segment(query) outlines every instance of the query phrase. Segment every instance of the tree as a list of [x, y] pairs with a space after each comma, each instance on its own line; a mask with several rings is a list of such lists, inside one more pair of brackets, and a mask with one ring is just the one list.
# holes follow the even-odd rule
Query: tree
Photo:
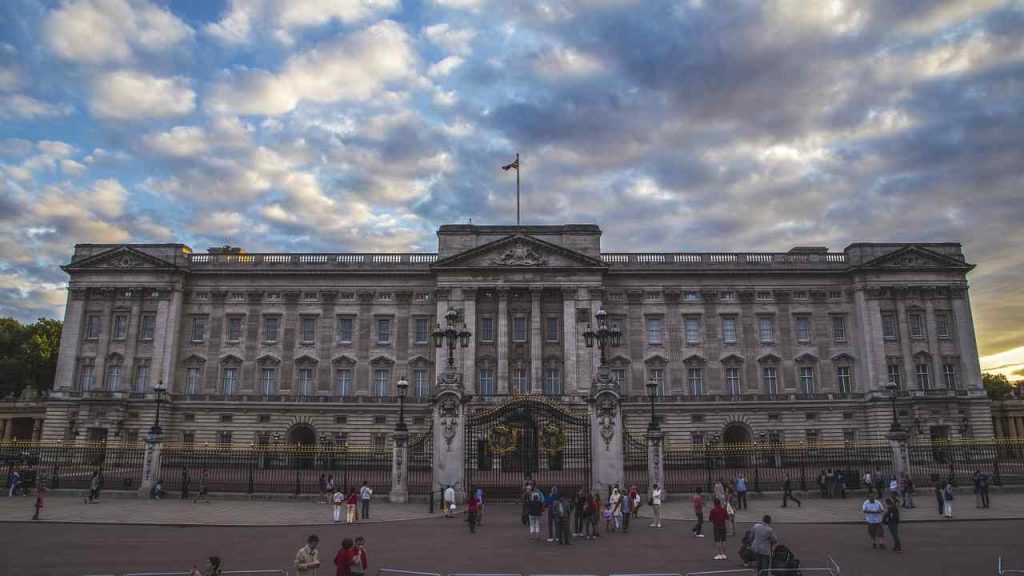
[[1001, 400], [1012, 396], [1014, 390], [1014, 386], [1005, 375], [999, 374], [984, 373], [982, 376], [982, 383], [990, 399], [997, 400]]
[[62, 323], [56, 320], [41, 318], [32, 324], [25, 325], [12, 318], [0, 318], [0, 397], [18, 395], [29, 385], [40, 391], [52, 389], [59, 349]]

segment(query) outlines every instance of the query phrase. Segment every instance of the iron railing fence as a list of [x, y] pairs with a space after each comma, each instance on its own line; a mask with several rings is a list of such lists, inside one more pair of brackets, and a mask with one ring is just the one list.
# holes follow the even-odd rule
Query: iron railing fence
[[433, 440], [434, 432], [432, 424], [424, 432], [410, 436], [407, 453], [407, 487], [410, 495], [429, 495], [433, 489]]
[[623, 440], [623, 458], [624, 468], [623, 473], [624, 487], [637, 486], [641, 492], [646, 492], [648, 485], [648, 459], [647, 438], [633, 435], [628, 429], [624, 429]]
[[5, 474], [5, 485], [9, 485], [16, 469], [19, 473], [23, 488], [30, 489], [42, 484], [50, 488], [71, 489], [89, 489], [93, 475], [99, 471], [102, 480], [101, 487], [105, 489], [137, 489], [141, 481], [145, 445], [140, 442], [75, 442], [53, 441], [24, 441], [12, 440], [0, 442], [0, 462]]

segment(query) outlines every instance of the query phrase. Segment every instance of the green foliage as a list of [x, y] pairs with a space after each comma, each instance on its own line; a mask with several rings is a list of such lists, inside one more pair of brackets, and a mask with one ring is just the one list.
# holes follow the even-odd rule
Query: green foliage
[[990, 399], [999, 400], [1011, 397], [1015, 389], [1014, 385], [1010, 383], [1006, 375], [998, 374], [984, 373], [982, 376], [982, 383]]
[[0, 397], [20, 394], [29, 385], [40, 391], [52, 389], [60, 343], [62, 325], [60, 321], [42, 318], [31, 324], [23, 324], [12, 318], [0, 318]]

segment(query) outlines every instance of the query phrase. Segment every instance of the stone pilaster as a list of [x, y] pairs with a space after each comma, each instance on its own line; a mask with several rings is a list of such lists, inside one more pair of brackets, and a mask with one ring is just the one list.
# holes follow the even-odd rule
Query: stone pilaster
[[476, 350], [478, 338], [476, 333], [477, 319], [477, 291], [475, 287], [465, 287], [461, 288], [462, 296], [463, 320], [466, 327], [472, 334], [467, 348], [463, 349], [462, 371], [466, 382], [475, 393], [479, 393], [479, 386], [477, 381], [476, 358]]
[[53, 390], [68, 390], [73, 389], [78, 351], [82, 338], [82, 332], [84, 324], [84, 313], [86, 290], [79, 288], [70, 288], [68, 294], [68, 299], [62, 331], [58, 360], [55, 375]]
[[562, 288], [563, 308], [563, 350], [565, 393], [569, 395], [577, 394], [586, 389], [578, 379], [577, 358], [578, 343], [576, 314], [576, 300], [577, 292], [576, 288]]
[[952, 299], [953, 321], [955, 325], [956, 340], [962, 364], [961, 385], [966, 389], [973, 389], [977, 390], [981, 388], [981, 371], [972, 313], [966, 287], [958, 288], [953, 289]]
[[497, 347], [497, 388], [498, 394], [508, 394], [510, 390], [509, 375], [509, 342], [510, 338], [509, 327], [508, 300], [509, 292], [506, 287], [498, 287], [496, 291], [498, 300], [497, 329], [495, 336]]
[[408, 478], [407, 471], [408, 467], [407, 448], [409, 433], [406, 431], [400, 431], [396, 430], [392, 435], [393, 441], [391, 485], [389, 495], [389, 501], [393, 503], [404, 503], [408, 501]]
[[530, 357], [531, 361], [530, 368], [530, 388], [532, 392], [542, 392], [542, 349], [543, 337], [541, 327], [542, 323], [541, 314], [541, 301], [542, 289], [538, 286], [530, 286], [531, 303], [530, 324]]

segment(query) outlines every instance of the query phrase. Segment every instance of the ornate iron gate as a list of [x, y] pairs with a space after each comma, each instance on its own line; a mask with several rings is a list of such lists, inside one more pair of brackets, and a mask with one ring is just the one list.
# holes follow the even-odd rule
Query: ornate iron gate
[[489, 407], [470, 415], [466, 424], [465, 478], [467, 487], [478, 486], [484, 489], [486, 499], [518, 499], [525, 479], [529, 478], [546, 489], [557, 485], [564, 494], [568, 490], [572, 493], [582, 487], [589, 487], [591, 480], [591, 453], [589, 420], [585, 411], [572, 409], [544, 396], [527, 395], [512, 397], [495, 406]]

